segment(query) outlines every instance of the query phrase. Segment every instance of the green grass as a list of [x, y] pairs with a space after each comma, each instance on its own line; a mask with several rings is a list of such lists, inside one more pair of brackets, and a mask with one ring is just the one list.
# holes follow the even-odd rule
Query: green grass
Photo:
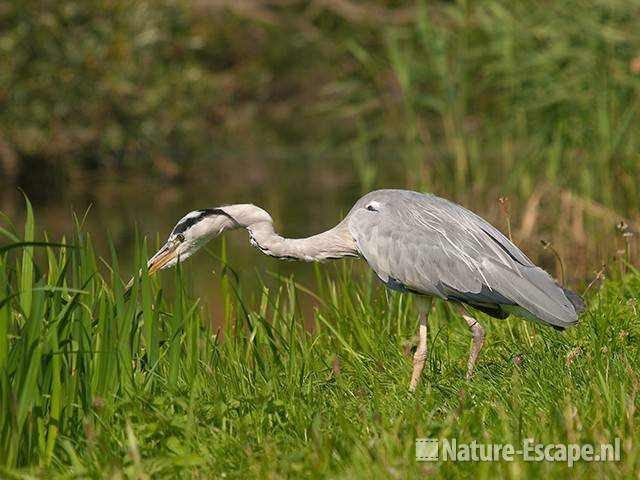
[[[144, 273], [127, 299], [115, 251], [110, 260], [98, 259], [81, 227], [67, 247], [33, 244], [35, 225], [29, 208], [24, 237], [3, 229], [7, 241], [0, 252], [0, 477], [13, 478], [325, 478], [418, 478], [437, 473], [447, 477], [522, 478], [539, 475], [569, 478], [603, 475], [632, 478], [640, 472], [639, 394], [640, 328], [637, 299], [640, 293], [640, 274], [635, 270], [588, 295], [589, 308], [578, 326], [562, 333], [514, 319], [486, 320], [487, 342], [473, 380], [463, 380], [470, 339], [466, 325], [444, 304], [436, 304], [430, 319], [429, 356], [425, 374], [415, 395], [407, 392], [411, 369], [409, 346], [416, 332], [417, 318], [411, 297], [386, 292], [371, 275], [352, 270], [355, 263], [345, 262], [335, 267], [317, 267], [317, 284], [302, 286], [289, 279], [250, 302], [231, 276], [223, 276], [225, 319], [213, 319], [183, 287], [180, 269], [153, 279]], [[414, 441], [421, 436], [520, 444], [527, 436], [544, 443], [600, 443], [622, 438], [622, 456], [619, 462], [579, 463], [571, 469], [560, 463], [416, 463]], [[318, 303], [311, 328], [305, 327], [300, 300], [310, 294]], [[176, 281], [177, 287], [172, 299], [165, 295], [160, 284]], [[136, 263], [142, 264], [147, 255], [141, 241]], [[225, 322], [223, 328], [212, 328], [212, 319]]]

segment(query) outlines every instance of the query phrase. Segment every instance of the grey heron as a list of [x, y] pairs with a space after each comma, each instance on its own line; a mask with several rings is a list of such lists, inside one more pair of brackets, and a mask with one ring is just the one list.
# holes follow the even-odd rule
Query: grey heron
[[464, 207], [435, 195], [404, 190], [376, 190], [361, 197], [342, 221], [329, 230], [307, 238], [293, 239], [283, 237], [276, 233], [271, 216], [263, 209], [251, 204], [237, 204], [193, 211], [184, 216], [172, 230], [166, 243], [148, 262], [149, 274], [187, 259], [212, 238], [228, 230], [242, 228], [248, 231], [251, 244], [263, 253], [279, 259], [309, 261], [323, 261], [348, 257], [363, 258], [387, 287], [393, 290], [412, 293], [420, 297], [419, 340], [413, 359], [413, 371], [409, 389], [414, 392], [427, 357], [427, 322], [432, 300], [437, 298], [453, 302], [473, 334], [471, 348], [467, 364], [467, 377], [471, 376], [485, 338], [485, 330], [468, 307], [502, 320], [512, 313], [531, 321], [563, 329], [578, 322], [578, 314], [585, 309], [582, 297], [559, 286], [546, 271], [537, 266], [494, 226]]

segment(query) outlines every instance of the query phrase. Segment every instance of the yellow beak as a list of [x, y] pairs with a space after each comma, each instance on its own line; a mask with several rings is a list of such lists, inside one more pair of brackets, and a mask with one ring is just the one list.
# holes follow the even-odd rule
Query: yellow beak
[[[149, 260], [147, 266], [149, 275], [154, 273], [176, 257], [178, 244], [171, 244], [167, 243]], [[133, 285], [135, 277], [132, 277], [125, 287], [125, 294], [128, 295]]]
[[148, 271], [149, 275], [164, 267], [168, 263], [176, 257], [177, 251], [178, 243], [172, 244], [167, 243], [149, 260], [148, 265]]

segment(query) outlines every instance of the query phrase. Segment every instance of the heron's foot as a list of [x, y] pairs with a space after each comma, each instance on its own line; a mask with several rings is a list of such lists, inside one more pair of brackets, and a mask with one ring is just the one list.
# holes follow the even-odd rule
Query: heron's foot
[[484, 328], [477, 321], [471, 326], [472, 334], [472, 345], [470, 355], [468, 360], [467, 367], [466, 380], [470, 379], [472, 377], [475, 365], [480, 352], [484, 344], [485, 332]]
[[458, 305], [458, 310], [469, 326], [472, 333], [472, 344], [467, 366], [466, 380], [468, 380], [472, 377], [475, 365], [480, 352], [483, 346], [485, 337], [485, 331], [482, 325], [472, 316], [469, 313], [462, 305]]
[[412, 376], [409, 388], [409, 391], [413, 393], [416, 390], [418, 382], [426, 362], [427, 354], [426, 345], [426, 341], [423, 349], [421, 344], [419, 345], [414, 355], [413, 362], [413, 369]]
[[431, 300], [420, 302], [420, 321], [418, 341], [418, 345], [414, 354], [413, 361], [413, 369], [412, 376], [409, 388], [409, 392], [415, 392], [417, 385], [425, 364], [427, 356], [427, 323], [428, 315], [431, 305]]

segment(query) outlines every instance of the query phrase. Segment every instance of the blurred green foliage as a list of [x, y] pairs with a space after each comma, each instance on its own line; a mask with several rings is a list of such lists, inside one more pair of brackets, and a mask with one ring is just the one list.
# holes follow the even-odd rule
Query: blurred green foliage
[[70, 1], [26, 2], [15, 1], [4, 4], [2, 15], [3, 32], [0, 44], [2, 59], [2, 112], [0, 121], [4, 138], [20, 155], [41, 160], [70, 159], [85, 168], [100, 164], [133, 162], [159, 154], [172, 146], [189, 148], [190, 132], [201, 135], [206, 127], [206, 113], [201, 102], [215, 91], [211, 78], [206, 73], [206, 63], [198, 58], [198, 51], [205, 41], [199, 40], [197, 25], [192, 25], [186, 10], [167, 4], [154, 6], [154, 2]]
[[568, 0], [560, 2], [506, 1], [415, 2], [334, 0], [312, 1], [136, 1], [28, 1], [8, 0], [0, 8], [0, 158], [16, 158], [22, 170], [44, 161], [76, 169], [128, 166], [172, 174], [179, 165], [210, 154], [211, 149], [316, 146], [353, 152], [363, 184], [376, 184], [375, 153], [388, 149], [407, 165], [407, 187], [434, 188], [438, 182], [455, 191], [471, 187], [481, 191], [498, 183], [526, 194], [544, 180], [631, 213], [637, 213], [640, 141], [638, 115], [640, 79], [640, 1]]

